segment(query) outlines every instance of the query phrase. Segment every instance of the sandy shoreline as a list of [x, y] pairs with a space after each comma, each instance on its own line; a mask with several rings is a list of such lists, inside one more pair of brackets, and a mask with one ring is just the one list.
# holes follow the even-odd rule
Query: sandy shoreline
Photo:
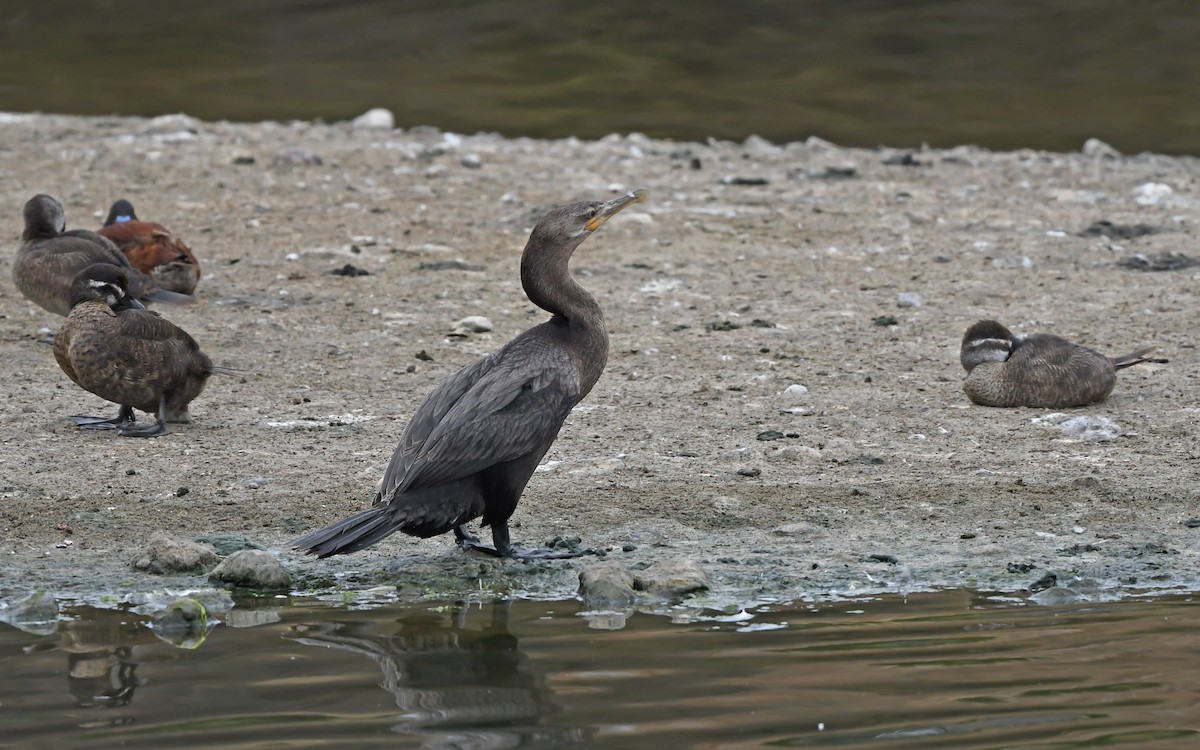
[[[96, 228], [112, 199], [129, 197], [142, 217], [167, 225], [188, 242], [203, 264], [199, 306], [161, 311], [193, 335], [216, 361], [248, 372], [214, 380], [192, 407], [194, 422], [148, 442], [77, 431], [64, 416], [111, 409], [67, 380], [37, 337], [60, 321], [21, 297], [6, 272], [0, 284], [0, 339], [9, 396], [0, 407], [3, 477], [0, 483], [0, 588], [8, 598], [40, 587], [78, 600], [204, 583], [204, 578], [135, 573], [130, 564], [155, 529], [180, 537], [233, 533], [277, 554], [299, 590], [396, 586], [400, 597], [451, 596], [483, 590], [569, 597], [585, 559], [533, 565], [467, 557], [445, 538], [423, 541], [395, 535], [369, 552], [317, 562], [287, 550], [289, 539], [366, 506], [410, 413], [436, 381], [544, 318], [521, 294], [516, 265], [529, 228], [549, 205], [645, 187], [652, 199], [617, 217], [580, 248], [572, 267], [605, 308], [613, 342], [607, 372], [569, 421], [517, 510], [516, 542], [571, 536], [632, 568], [671, 558], [693, 558], [709, 573], [711, 602], [806, 598], [957, 586], [1020, 592], [1055, 575], [1059, 597], [1200, 589], [1200, 489], [1197, 485], [1196, 269], [1151, 273], [1118, 267], [1118, 260], [1169, 252], [1195, 254], [1199, 203], [1196, 158], [1086, 153], [855, 150], [826, 144], [678, 143], [633, 136], [551, 141], [351, 128], [348, 124], [207, 123], [191, 120], [8, 115], [0, 119], [0, 168], [8, 238], [0, 262], [10, 269], [26, 199], [44, 191], [63, 201], [69, 227]], [[1171, 363], [1124, 370], [1108, 402], [1075, 413], [1108, 417], [1122, 430], [1110, 443], [1069, 440], [1042, 411], [974, 408], [961, 393], [958, 342], [967, 324], [994, 316], [1019, 332], [1052, 331], [1112, 355], [1154, 342]], [[1080, 235], [1100, 219], [1155, 230], [1135, 239]], [[461, 339], [448, 336], [455, 320], [486, 315], [495, 330]], [[331, 276], [348, 262], [371, 275]]]

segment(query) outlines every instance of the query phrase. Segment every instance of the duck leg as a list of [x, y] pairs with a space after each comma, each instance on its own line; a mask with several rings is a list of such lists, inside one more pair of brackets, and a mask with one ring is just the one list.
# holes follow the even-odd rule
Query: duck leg
[[168, 434], [165, 422], [166, 410], [165, 399], [165, 395], [160, 395], [156, 421], [152, 424], [146, 425], [141, 427], [123, 426], [117, 428], [117, 434], [123, 437], [138, 437], [145, 438]]
[[99, 430], [120, 429], [135, 422], [133, 407], [122, 405], [116, 418], [107, 419], [100, 417], [95, 417], [74, 415], [70, 418], [81, 428]]
[[493, 522], [491, 526], [494, 545], [487, 545], [461, 525], [455, 527], [455, 536], [463, 550], [476, 551], [498, 558], [526, 559], [565, 559], [583, 556], [583, 551], [564, 551], [541, 548], [528, 548], [511, 545], [507, 522]]

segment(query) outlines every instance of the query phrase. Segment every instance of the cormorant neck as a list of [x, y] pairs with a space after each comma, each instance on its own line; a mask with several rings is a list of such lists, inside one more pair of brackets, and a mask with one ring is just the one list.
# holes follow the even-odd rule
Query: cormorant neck
[[603, 312], [598, 302], [570, 273], [569, 262], [575, 249], [587, 235], [561, 246], [552, 246], [531, 237], [523, 253], [521, 263], [521, 278], [523, 288], [530, 300], [539, 307], [564, 320], [573, 328], [603, 328]]

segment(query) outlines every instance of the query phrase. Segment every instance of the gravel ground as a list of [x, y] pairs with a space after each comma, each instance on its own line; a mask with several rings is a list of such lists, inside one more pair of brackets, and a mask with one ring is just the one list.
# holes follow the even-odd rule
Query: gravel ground
[[[440, 379], [546, 317], [525, 299], [518, 280], [518, 257], [533, 222], [554, 204], [646, 188], [651, 198], [616, 217], [578, 250], [572, 268], [605, 308], [613, 341], [607, 372], [574, 412], [514, 515], [514, 541], [530, 544], [567, 536], [636, 570], [656, 561], [691, 558], [710, 575], [710, 601], [821, 597], [956, 586], [1035, 592], [1064, 598], [1200, 588], [1200, 489], [1197, 485], [1197, 269], [1145, 272], [1118, 264], [1168, 253], [1194, 253], [1200, 210], [1196, 159], [1109, 153], [1098, 144], [1080, 153], [852, 150], [825, 143], [679, 143], [636, 136], [546, 141], [309, 123], [211, 124], [179, 116], [154, 119], [8, 115], [0, 117], [0, 205], [7, 206], [6, 268], [17, 248], [23, 202], [39, 191], [53, 194], [66, 206], [69, 227], [96, 228], [113, 199], [130, 197], [142, 218], [165, 224], [189, 243], [203, 265], [199, 305], [159, 310], [194, 336], [215, 361], [243, 372], [214, 378], [192, 408], [193, 422], [151, 441], [76, 430], [66, 415], [116, 410], [71, 384], [39, 338], [62, 323], [0, 280], [0, 344], [8, 397], [1, 402], [0, 594], [42, 588], [68, 598], [94, 599], [203, 583], [203, 576], [155, 576], [130, 567], [154, 530], [180, 537], [231, 534], [276, 553], [301, 591], [396, 586], [400, 596], [449, 596], [482, 589], [541, 596], [570, 595], [588, 558], [544, 563], [499, 562], [459, 553], [449, 536], [424, 541], [398, 535], [358, 555], [315, 562], [289, 550], [288, 539], [366, 507], [411, 412]], [[957, 345], [969, 323], [993, 316], [1020, 333], [1048, 330], [1113, 355], [1154, 343], [1171, 362], [1124, 370], [1108, 402], [1070, 414], [1107, 417], [1121, 429], [1112, 441], [1068, 437], [1045, 411], [976, 408], [962, 394]], [[451, 337], [456, 320], [486, 315], [491, 332]], [[1108, 237], [1082, 231], [1104, 219]], [[349, 264], [369, 275], [332, 275]]]

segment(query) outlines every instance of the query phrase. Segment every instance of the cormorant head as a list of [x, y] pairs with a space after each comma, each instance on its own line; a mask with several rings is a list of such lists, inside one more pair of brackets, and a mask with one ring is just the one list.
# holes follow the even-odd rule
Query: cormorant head
[[969, 327], [963, 337], [960, 354], [960, 361], [965, 370], [969, 373], [978, 365], [985, 362], [1005, 362], [1011, 354], [1015, 339], [1010, 330], [996, 320], [981, 320]]
[[115, 311], [127, 309], [144, 309], [143, 303], [128, 293], [128, 280], [123, 270], [115, 265], [107, 264], [93, 264], [82, 270], [75, 278], [72, 285], [70, 302], [71, 308], [84, 301], [99, 300], [104, 302]]
[[25, 227], [22, 237], [23, 241], [53, 237], [65, 231], [65, 215], [62, 205], [54, 198], [45, 194], [38, 194], [29, 200], [23, 208]]
[[129, 200], [124, 199], [120, 199], [112, 204], [110, 211], [104, 223], [106, 227], [114, 224], [118, 224], [138, 220], [133, 207]]
[[639, 189], [606, 202], [592, 201], [581, 202], [557, 207], [546, 214], [533, 229], [530, 239], [531, 244], [538, 244], [551, 247], [568, 246], [572, 249], [614, 215], [629, 206], [645, 199], [649, 195], [645, 190]]

